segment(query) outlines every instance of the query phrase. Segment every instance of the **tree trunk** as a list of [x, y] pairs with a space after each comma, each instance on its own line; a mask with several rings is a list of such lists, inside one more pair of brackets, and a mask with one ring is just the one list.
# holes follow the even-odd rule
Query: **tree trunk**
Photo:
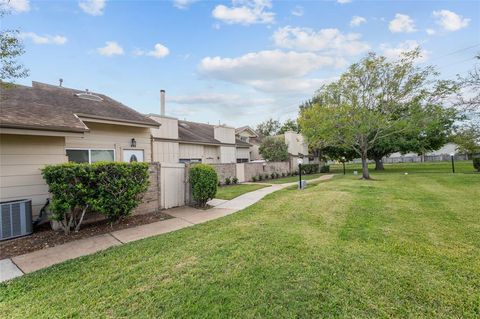
[[364, 155], [363, 153], [361, 157], [362, 161], [362, 178], [365, 179], [370, 179], [368, 168], [368, 162], [366, 153], [366, 151]]
[[378, 171], [383, 171], [384, 169], [384, 165], [382, 159], [383, 158], [374, 158], [375, 162], [375, 170]]

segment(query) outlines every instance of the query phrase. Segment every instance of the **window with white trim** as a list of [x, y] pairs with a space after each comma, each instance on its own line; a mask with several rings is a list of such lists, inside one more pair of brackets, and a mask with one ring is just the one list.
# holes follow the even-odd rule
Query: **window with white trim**
[[82, 163], [93, 163], [101, 161], [115, 161], [115, 151], [112, 149], [66, 149], [66, 153], [69, 162]]

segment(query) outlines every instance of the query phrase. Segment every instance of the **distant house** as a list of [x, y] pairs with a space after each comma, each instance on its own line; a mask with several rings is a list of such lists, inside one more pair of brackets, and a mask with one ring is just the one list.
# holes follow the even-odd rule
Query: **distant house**
[[248, 162], [254, 160], [259, 159], [258, 147], [260, 146], [256, 143], [255, 139], [258, 138], [258, 134], [249, 126], [242, 126], [242, 127], [235, 129], [235, 134], [237, 142], [236, 141], [237, 147], [237, 162], [239, 163], [244, 162]]
[[12, 85], [7, 88], [3, 84], [0, 97], [0, 151], [1, 155], [0, 168], [0, 201], [4, 201], [28, 198], [32, 199], [33, 212], [35, 216], [48, 198], [48, 188], [41, 175], [41, 168], [48, 164], [64, 163], [68, 161], [93, 163], [99, 161], [151, 161], [151, 147], [150, 128], [158, 128], [160, 124], [103, 94], [60, 87], [32, 81], [32, 86]]
[[[309, 154], [308, 142], [302, 134], [292, 131], [288, 131], [283, 134], [274, 136], [284, 141], [288, 145], [289, 160], [291, 167], [297, 167], [298, 159], [301, 158], [305, 164], [310, 163], [320, 163], [318, 156], [313, 154]], [[262, 142], [263, 137], [257, 135], [252, 129], [247, 126], [237, 129], [237, 136], [241, 133], [248, 138], [248, 142], [253, 146], [250, 147], [251, 159], [253, 161], [264, 160], [259, 152], [259, 148]]]

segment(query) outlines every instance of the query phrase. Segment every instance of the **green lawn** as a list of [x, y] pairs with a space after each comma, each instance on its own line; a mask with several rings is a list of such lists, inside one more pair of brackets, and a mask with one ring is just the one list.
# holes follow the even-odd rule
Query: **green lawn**
[[0, 312], [3, 318], [105, 317], [122, 318], [138, 317], [191, 318], [317, 318], [321, 317], [376, 318], [480, 318], [480, 174], [410, 174], [384, 173], [377, 181], [363, 181], [352, 175], [342, 176], [309, 187], [303, 191], [286, 189], [274, 193], [244, 211], [200, 225], [118, 247], [49, 268], [0, 285]]
[[[281, 177], [283, 178], [263, 180], [259, 182], [263, 183], [274, 184], [279, 184], [295, 182], [299, 181], [299, 176], [297, 175], [298, 176]], [[317, 178], [323, 175], [325, 175], [325, 173], [316, 173], [318, 174], [302, 175], [302, 180], [309, 180]]]
[[234, 185], [224, 186], [218, 187], [217, 192], [215, 198], [227, 200], [230, 200], [243, 194], [249, 192], [257, 190], [268, 186], [269, 185], [249, 184], [237, 184], [239, 185]]
[[[428, 162], [424, 163], [406, 163], [384, 164], [385, 170], [383, 171], [374, 171], [375, 164], [369, 164], [369, 169], [371, 174], [384, 173], [400, 173], [404, 174], [405, 172], [409, 173], [443, 173], [448, 174], [452, 173], [452, 166], [451, 162]], [[454, 164], [456, 173], [475, 173], [472, 161], [455, 161]], [[361, 163], [356, 164], [346, 164], [346, 174], [353, 174], [353, 170], [357, 170], [359, 175], [361, 173]], [[329, 165], [331, 172], [343, 174], [343, 168], [342, 164]]]

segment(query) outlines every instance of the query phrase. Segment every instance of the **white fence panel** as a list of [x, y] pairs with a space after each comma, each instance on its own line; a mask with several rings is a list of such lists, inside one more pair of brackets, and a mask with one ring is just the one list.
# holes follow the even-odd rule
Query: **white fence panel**
[[161, 163], [161, 205], [163, 209], [166, 209], [185, 205], [185, 165], [180, 163]]
[[245, 178], [245, 164], [243, 163], [238, 163], [240, 164], [236, 164], [236, 176], [238, 180], [239, 183], [242, 183], [246, 181]]

